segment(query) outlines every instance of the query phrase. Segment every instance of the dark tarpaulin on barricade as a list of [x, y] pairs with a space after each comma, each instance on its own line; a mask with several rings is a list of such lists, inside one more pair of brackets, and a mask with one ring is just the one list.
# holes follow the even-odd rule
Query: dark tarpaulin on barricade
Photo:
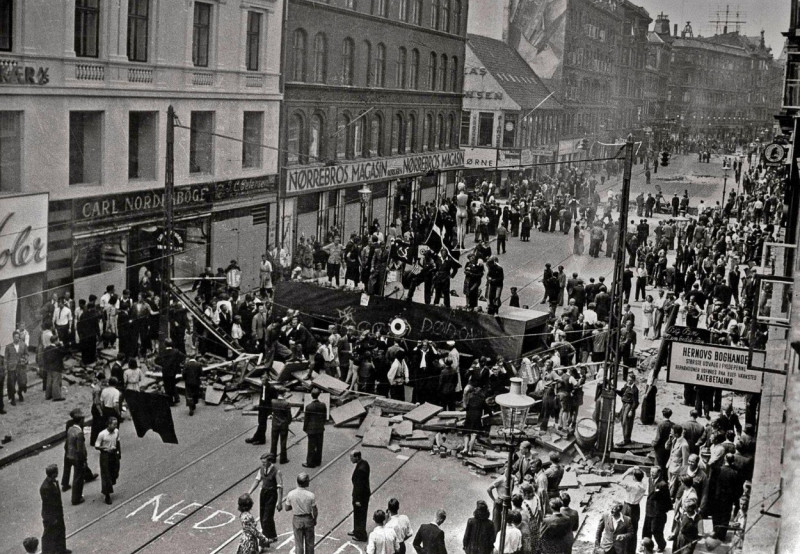
[[129, 409], [138, 437], [143, 437], [149, 429], [159, 434], [164, 443], [179, 444], [175, 432], [170, 403], [170, 398], [166, 395], [158, 393], [148, 393], [129, 390], [124, 390], [124, 397]]

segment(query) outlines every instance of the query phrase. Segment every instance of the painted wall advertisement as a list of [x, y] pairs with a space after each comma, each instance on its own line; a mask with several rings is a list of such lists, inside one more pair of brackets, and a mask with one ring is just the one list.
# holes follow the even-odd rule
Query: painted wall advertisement
[[670, 360], [668, 367], [668, 381], [749, 393], [761, 393], [763, 372], [748, 369], [748, 349], [676, 341], [672, 343]]
[[48, 228], [48, 193], [1, 198], [0, 204], [0, 281], [16, 278], [46, 271]]

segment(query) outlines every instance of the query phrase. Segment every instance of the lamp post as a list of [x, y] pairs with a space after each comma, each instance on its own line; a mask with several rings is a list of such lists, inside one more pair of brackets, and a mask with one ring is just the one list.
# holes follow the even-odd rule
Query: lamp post
[[520, 434], [524, 426], [529, 409], [534, 404], [534, 400], [522, 393], [522, 380], [518, 378], [510, 378], [510, 392], [495, 396], [496, 403], [500, 406], [503, 426], [502, 433], [509, 435], [509, 451], [505, 477], [506, 481], [506, 493], [503, 499], [502, 517], [499, 554], [504, 554], [507, 518], [511, 505], [512, 476], [511, 469], [514, 451], [514, 439], [516, 434]]
[[729, 176], [730, 170], [729, 162], [728, 162], [727, 158], [723, 160], [723, 180], [724, 178], [722, 201], [721, 203], [723, 210], [725, 205], [726, 199], [726, 194], [727, 180]]
[[362, 236], [365, 234], [366, 230], [367, 207], [371, 197], [372, 191], [367, 184], [363, 184], [361, 188], [358, 192], [360, 197], [361, 206], [360, 227], [360, 233]]

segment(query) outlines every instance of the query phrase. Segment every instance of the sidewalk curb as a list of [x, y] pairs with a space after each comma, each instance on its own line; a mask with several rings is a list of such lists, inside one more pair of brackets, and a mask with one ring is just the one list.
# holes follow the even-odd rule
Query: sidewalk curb
[[[0, 458], [0, 469], [15, 462], [35, 454], [45, 449], [62, 441], [66, 438], [66, 430], [65, 430], [48, 437], [38, 442], [11, 453]], [[91, 426], [92, 421], [91, 418], [85, 421], [84, 426]]]

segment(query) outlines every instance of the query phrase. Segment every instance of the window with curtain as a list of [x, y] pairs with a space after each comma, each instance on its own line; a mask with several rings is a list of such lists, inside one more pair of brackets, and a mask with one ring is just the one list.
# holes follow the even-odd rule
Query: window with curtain
[[437, 74], [437, 56], [435, 52], [431, 52], [429, 57], [428, 78], [428, 84], [430, 90], [436, 90]]
[[303, 29], [298, 29], [294, 31], [293, 42], [293, 70], [292, 72], [293, 80], [304, 82], [306, 79], [306, 62], [307, 34]]
[[455, 134], [457, 131], [455, 124], [455, 118], [453, 114], [450, 114], [447, 119], [447, 129], [446, 133], [447, 141], [446, 148], [452, 148], [457, 146], [458, 142]]
[[337, 119], [336, 140], [336, 156], [338, 160], [342, 160], [348, 157], [348, 141], [350, 130], [350, 119], [348, 115], [344, 114], [340, 114]]
[[372, 70], [372, 52], [371, 43], [365, 40], [364, 45], [366, 65], [365, 84], [367, 86], [371, 86], [374, 82]]
[[440, 113], [437, 117], [437, 135], [435, 141], [435, 148], [436, 150], [444, 148], [446, 143], [446, 131], [443, 117]]
[[458, 65], [458, 57], [452, 56], [450, 64], [450, 85], [452, 92], [459, 92], [459, 77], [460, 75]]
[[385, 86], [386, 53], [386, 48], [383, 43], [379, 43], [376, 48], [374, 71], [374, 78], [375, 86], [381, 87]]
[[431, 13], [430, 24], [432, 29], [439, 30], [439, 19], [440, 13], [439, 11], [440, 7], [439, 0], [431, 0]]
[[127, 52], [128, 61], [146, 62], [148, 58], [148, 35], [149, 13], [149, 0], [129, 0], [128, 9]]
[[407, 118], [405, 133], [405, 144], [407, 151], [411, 152], [415, 152], [417, 148], [416, 141], [416, 117], [412, 112]]
[[410, 23], [417, 25], [421, 25], [421, 20], [423, 8], [423, 0], [410, 0], [411, 2]]
[[450, 27], [451, 33], [456, 34], [460, 34], [461, 30], [461, 4], [460, 0], [451, 0], [452, 4], [451, 29]]
[[411, 58], [410, 67], [408, 75], [408, 81], [409, 89], [416, 90], [418, 87], [419, 65], [420, 55], [418, 49], [413, 49], [411, 54]]
[[449, 32], [450, 18], [450, 0], [441, 0], [441, 14], [440, 18], [441, 30], [445, 32]]
[[249, 11], [247, 19], [246, 66], [248, 71], [259, 71], [261, 27], [262, 15], [261, 13]]
[[372, 14], [383, 17], [387, 17], [388, 0], [372, 0]]
[[364, 156], [364, 125], [365, 119], [362, 117], [351, 124], [352, 130], [353, 157], [358, 158]]
[[396, 86], [399, 88], [406, 88], [407, 66], [407, 53], [406, 48], [400, 47], [398, 50], [397, 66], [396, 71]]
[[323, 157], [324, 123], [321, 115], [315, 114], [311, 119], [309, 143], [309, 154], [310, 162], [319, 162], [321, 157]]
[[469, 135], [471, 120], [471, 113], [467, 111], [461, 111], [460, 138], [460, 145], [469, 145]]
[[343, 85], [353, 85], [354, 54], [354, 41], [348, 37], [344, 39], [342, 47], [342, 70], [341, 77]]
[[424, 152], [429, 150], [432, 143], [431, 130], [433, 123], [433, 119], [431, 114], [426, 114], [423, 124], [422, 147], [422, 151]]
[[327, 41], [324, 33], [319, 33], [315, 36], [314, 43], [314, 81], [318, 83], [325, 83], [327, 78]]
[[441, 91], [446, 91], [447, 89], [448, 63], [448, 58], [445, 54], [441, 54], [441, 62], [439, 68], [439, 83]]
[[399, 20], [406, 22], [408, 21], [408, 0], [399, 0]]
[[373, 157], [382, 155], [383, 151], [383, 146], [382, 142], [383, 138], [383, 122], [381, 114], [375, 114], [370, 120], [369, 154]]
[[391, 135], [391, 154], [404, 153], [404, 139], [403, 118], [402, 114], [399, 113], [394, 116], [393, 121]]
[[[74, 47], [76, 57], [99, 57], [99, 33], [100, 11], [100, 0], [75, 0]], [[197, 16], [197, 5], [206, 6], [210, 9], [210, 5], [197, 3], [195, 6], [195, 16]], [[197, 24], [197, 18], [195, 17], [195, 25]]]
[[14, 6], [14, 0], [0, 0], [0, 51], [8, 52], [12, 51], [13, 41], [13, 36], [14, 18], [15, 14], [13, 4]]
[[289, 119], [287, 142], [287, 164], [294, 164], [300, 163], [302, 152], [302, 143], [305, 131], [304, 128], [304, 120], [300, 114], [295, 114]]

